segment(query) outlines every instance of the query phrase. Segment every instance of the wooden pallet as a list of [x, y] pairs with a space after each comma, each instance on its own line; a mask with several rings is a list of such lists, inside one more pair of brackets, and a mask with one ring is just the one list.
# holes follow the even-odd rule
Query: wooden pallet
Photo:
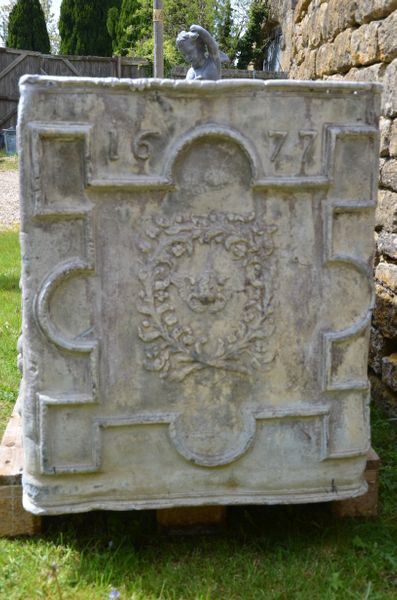
[[186, 535], [207, 534], [216, 533], [222, 529], [226, 523], [226, 506], [200, 506], [198, 507], [180, 507], [165, 509], [158, 509], [156, 512], [156, 518], [158, 526], [160, 532], [172, 535]]
[[22, 503], [22, 480], [23, 460], [22, 437], [22, 424], [20, 416], [15, 409], [9, 421], [0, 446], [0, 537], [12, 537], [22, 535], [33, 535], [41, 532], [41, 518], [33, 515], [24, 510]]
[[332, 509], [335, 515], [342, 517], [376, 517], [378, 513], [379, 475], [380, 465], [380, 458], [371, 447], [367, 456], [367, 462], [364, 476], [368, 485], [368, 489], [367, 493], [359, 497], [340, 501], [336, 501], [332, 503]]
[[[0, 446], [0, 537], [13, 537], [21, 535], [30, 536], [41, 532], [42, 518], [33, 515], [24, 510], [22, 503], [22, 482], [23, 460], [22, 437], [22, 420], [15, 408], [8, 424]], [[225, 507], [192, 507], [157, 510], [157, 519], [160, 529], [164, 531], [199, 531], [221, 526], [225, 519]], [[378, 509], [379, 466], [380, 462], [378, 455], [371, 449], [368, 454], [367, 464], [365, 475], [369, 488], [366, 494], [357, 498], [332, 503], [332, 511], [340, 517], [354, 516], [369, 517], [377, 516]]]

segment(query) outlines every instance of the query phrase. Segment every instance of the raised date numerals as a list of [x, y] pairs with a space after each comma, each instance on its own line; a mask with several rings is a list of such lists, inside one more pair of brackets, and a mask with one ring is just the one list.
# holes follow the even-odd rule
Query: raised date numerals
[[[268, 136], [272, 142], [271, 149], [270, 161], [275, 162], [283, 156], [283, 150], [287, 142], [292, 135], [288, 131], [276, 130], [268, 130]], [[298, 139], [301, 156], [301, 167], [305, 166], [309, 158], [318, 134], [316, 130], [303, 129], [298, 131]]]
[[[133, 136], [131, 143], [131, 152], [136, 161], [142, 162], [150, 159], [152, 152], [152, 142], [161, 135], [159, 131], [143, 130]], [[108, 157], [110, 161], [117, 161], [119, 158], [119, 134], [116, 129], [109, 132], [108, 143]]]

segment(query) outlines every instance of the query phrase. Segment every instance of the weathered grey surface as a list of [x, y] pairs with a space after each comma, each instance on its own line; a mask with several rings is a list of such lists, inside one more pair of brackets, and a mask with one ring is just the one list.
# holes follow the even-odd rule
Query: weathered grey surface
[[22, 207], [24, 380], [22, 388], [26, 461], [24, 477], [24, 506], [35, 513], [73, 512], [97, 508], [126, 509], [208, 504], [308, 502], [355, 496], [366, 491], [362, 477], [369, 445], [367, 351], [373, 291], [370, 273], [377, 178], [379, 87], [373, 84], [236, 81], [215, 82], [80, 80], [28, 77], [23, 80], [19, 130], [22, 174]]
[[[186, 80], [218, 80], [221, 76], [221, 60], [220, 51], [216, 42], [209, 32], [199, 25], [192, 24], [188, 32], [184, 31], [180, 32], [176, 40], [177, 46], [187, 62], [192, 64], [186, 75]], [[227, 59], [226, 55], [222, 54]]]

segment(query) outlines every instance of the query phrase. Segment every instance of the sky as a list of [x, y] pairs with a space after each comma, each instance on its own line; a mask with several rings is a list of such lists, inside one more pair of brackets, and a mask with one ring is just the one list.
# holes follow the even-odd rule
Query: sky
[[[58, 20], [59, 17], [60, 5], [62, 0], [53, 0], [52, 3], [52, 9]], [[7, 0], [0, 0], [0, 6], [2, 6], [6, 4], [7, 2]]]
[[61, 0], [53, 0], [52, 4], [52, 8], [54, 13], [56, 16], [56, 20], [58, 20], [59, 16], [59, 15]]

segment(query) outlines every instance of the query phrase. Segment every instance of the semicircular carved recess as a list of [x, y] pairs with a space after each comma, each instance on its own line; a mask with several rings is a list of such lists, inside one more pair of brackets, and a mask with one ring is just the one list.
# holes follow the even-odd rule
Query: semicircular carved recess
[[182, 422], [184, 415], [179, 415], [170, 423], [169, 430], [170, 436], [175, 448], [183, 457], [199, 466], [208, 467], [217, 467], [229, 464], [233, 462], [245, 454], [252, 445], [254, 441], [256, 432], [256, 420], [252, 413], [248, 411], [244, 411], [241, 415], [241, 428], [235, 438], [232, 446], [222, 452], [210, 453], [199, 452], [192, 449], [191, 432], [187, 433]]
[[90, 353], [96, 348], [97, 344], [96, 340], [76, 339], [69, 339], [60, 332], [52, 321], [49, 308], [51, 298], [56, 289], [72, 278], [80, 276], [92, 275], [94, 271], [93, 267], [87, 262], [78, 258], [74, 258], [64, 263], [58, 264], [47, 276], [43, 282], [34, 302], [34, 309], [35, 317], [40, 328], [48, 340], [60, 348], [71, 352], [82, 353]]
[[252, 185], [257, 180], [259, 168], [259, 159], [256, 148], [249, 140], [238, 131], [230, 127], [223, 126], [216, 123], [209, 123], [190, 130], [178, 139], [176, 143], [170, 150], [169, 156], [164, 166], [164, 176], [170, 183], [173, 179], [174, 166], [179, 156], [186, 147], [197, 141], [205, 139], [221, 139], [236, 143], [244, 153], [248, 159], [251, 169]]

